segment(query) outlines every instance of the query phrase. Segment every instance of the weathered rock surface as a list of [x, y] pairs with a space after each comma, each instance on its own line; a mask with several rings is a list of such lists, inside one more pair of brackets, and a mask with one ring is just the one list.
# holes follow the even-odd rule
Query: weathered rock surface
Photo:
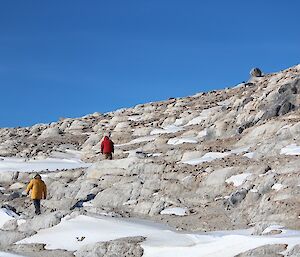
[[268, 245], [260, 247], [248, 251], [244, 253], [234, 256], [237, 257], [255, 257], [259, 256], [270, 257], [283, 257], [284, 255], [280, 253], [283, 252], [286, 250], [287, 246], [285, 245]]
[[129, 238], [123, 238], [106, 242], [101, 242], [91, 245], [87, 245], [81, 248], [80, 250], [76, 251], [76, 257], [103, 257], [122, 256], [131, 257], [129, 256], [136, 257], [141, 257], [143, 254], [143, 250], [139, 243], [143, 242], [146, 239], [142, 237], [133, 237]]
[[[121, 216], [146, 218], [166, 223], [180, 230], [202, 231], [247, 228], [254, 225], [258, 236], [269, 225], [278, 224], [294, 229], [300, 229], [300, 175], [299, 171], [300, 123], [300, 65], [272, 74], [255, 73], [250, 81], [228, 89], [201, 93], [193, 96], [145, 104], [104, 114], [97, 113], [76, 119], [67, 118], [51, 124], [38, 124], [32, 127], [0, 129], [0, 167], [4, 157], [21, 157], [27, 159], [66, 158], [70, 151], [78, 151], [83, 161], [94, 163], [89, 168], [50, 172], [42, 171], [49, 192], [47, 200], [42, 201], [42, 215], [34, 218], [32, 202], [21, 194], [30, 179], [30, 174], [14, 171], [0, 171], [0, 206], [7, 204], [15, 208], [20, 217], [17, 222], [11, 221], [6, 224], [0, 234], [0, 248], [9, 247], [14, 251], [19, 251], [12, 244], [42, 228], [47, 228], [59, 223], [64, 216], [75, 211], [93, 213], [105, 212]], [[81, 255], [99, 251], [104, 256], [122, 256], [122, 249], [140, 256], [140, 244], [122, 240], [93, 245], [79, 251]], [[100, 141], [105, 133], [111, 133], [111, 137], [115, 144], [115, 152], [113, 161], [104, 160], [100, 153]], [[279, 245], [273, 248], [268, 246], [252, 250], [239, 256], [277, 256], [283, 246]], [[174, 207], [185, 209], [188, 215], [182, 216], [160, 214], [165, 209]], [[35, 247], [25, 250], [34, 256]], [[72, 256], [73, 253], [61, 253], [61, 256]]]

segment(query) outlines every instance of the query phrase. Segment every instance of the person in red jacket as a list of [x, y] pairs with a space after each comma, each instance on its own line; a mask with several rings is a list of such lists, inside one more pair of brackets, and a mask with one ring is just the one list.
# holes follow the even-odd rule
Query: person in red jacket
[[112, 140], [107, 136], [105, 136], [101, 144], [101, 153], [104, 154], [106, 160], [107, 159], [112, 160], [112, 153], [114, 153], [114, 144]]

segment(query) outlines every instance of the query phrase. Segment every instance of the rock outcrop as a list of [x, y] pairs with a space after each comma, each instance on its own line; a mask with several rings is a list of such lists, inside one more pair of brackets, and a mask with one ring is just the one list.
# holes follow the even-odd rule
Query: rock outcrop
[[[42, 217], [34, 217], [31, 202], [21, 194], [30, 178], [29, 174], [11, 170], [0, 172], [0, 205], [8, 204], [14, 207], [22, 222], [10, 221], [1, 228], [0, 239], [0, 247], [18, 250], [12, 244], [42, 228], [54, 226], [66, 215], [78, 211], [92, 214], [107, 213], [116, 216], [145, 218], [169, 224], [179, 230], [202, 231], [247, 228], [255, 226], [263, 221], [265, 225], [280, 224], [291, 229], [300, 229], [300, 175], [299, 171], [300, 161], [300, 65], [272, 74], [262, 74], [260, 70], [253, 70], [251, 81], [228, 89], [201, 93], [193, 96], [138, 105], [134, 107], [103, 114], [97, 113], [76, 119], [62, 119], [56, 123], [42, 124], [24, 128], [0, 128], [0, 163], [10, 157], [20, 157], [26, 160], [41, 160], [52, 157], [65, 158], [71, 151], [77, 153], [83, 161], [91, 163], [91, 167], [70, 170], [42, 171], [49, 190], [48, 200], [42, 202]], [[142, 250], [135, 239], [123, 240], [96, 244], [80, 250], [76, 256], [91, 256], [86, 253], [97, 251], [103, 256], [125, 256], [125, 252], [132, 256], [142, 256]], [[115, 152], [113, 161], [104, 160], [100, 154], [100, 141], [105, 133], [111, 133], [111, 137], [115, 144]], [[264, 247], [250, 251], [238, 256], [254, 256], [264, 253], [268, 256], [279, 256], [284, 246], [278, 244], [275, 248]], [[163, 214], [165, 209], [178, 208], [185, 211], [185, 215]]]

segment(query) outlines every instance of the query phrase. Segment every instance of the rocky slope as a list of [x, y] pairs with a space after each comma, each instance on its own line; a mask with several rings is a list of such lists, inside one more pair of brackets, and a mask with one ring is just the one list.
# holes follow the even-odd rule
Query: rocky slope
[[[73, 212], [97, 214], [105, 212], [115, 216], [147, 218], [168, 224], [180, 230], [197, 231], [226, 230], [253, 227], [256, 234], [260, 234], [269, 224], [279, 224], [292, 229], [300, 229], [300, 165], [298, 144], [300, 147], [300, 65], [279, 72], [252, 78], [247, 82], [228, 89], [202, 93], [192, 96], [145, 104], [104, 114], [97, 113], [76, 119], [65, 119], [49, 124], [38, 124], [32, 127], [7, 129], [0, 129], [0, 155], [4, 161], [6, 157], [18, 157], [41, 160], [49, 157], [64, 158], [70, 150], [79, 151], [82, 160], [93, 164], [88, 168], [81, 168], [70, 170], [58, 170], [54, 172], [42, 171], [50, 193], [47, 200], [43, 202], [44, 215], [33, 218], [31, 202], [20, 195], [30, 178], [30, 173], [14, 171], [0, 173], [0, 202], [2, 206], [13, 209], [28, 221], [21, 225], [15, 220], [8, 222], [3, 226], [0, 236], [0, 248], [17, 250], [13, 243], [34, 233], [40, 229], [53, 226], [59, 223], [62, 217]], [[116, 146], [114, 161], [103, 160], [99, 152], [101, 139], [105, 133], [109, 133]], [[130, 251], [142, 254], [139, 247], [130, 246]], [[58, 256], [69, 256], [67, 252]]]

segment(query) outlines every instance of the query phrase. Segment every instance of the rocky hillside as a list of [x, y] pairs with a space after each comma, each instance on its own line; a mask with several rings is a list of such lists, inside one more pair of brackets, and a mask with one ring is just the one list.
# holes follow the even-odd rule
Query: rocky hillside
[[[50, 172], [45, 169], [41, 172], [49, 190], [48, 200], [43, 201], [43, 216], [33, 217], [33, 211], [30, 200], [20, 196], [30, 178], [31, 173], [12, 170], [0, 173], [0, 205], [13, 210], [28, 221], [19, 225], [17, 221], [4, 223], [0, 236], [0, 248], [5, 249], [14, 248], [11, 244], [34, 233], [39, 229], [53, 226], [59, 223], [62, 217], [73, 212], [96, 214], [106, 213], [115, 216], [145, 218], [164, 223], [181, 230], [198, 231], [227, 230], [254, 227], [254, 233], [259, 234], [270, 225], [277, 224], [293, 229], [300, 229], [300, 93], [300, 65], [276, 73], [252, 77], [249, 81], [228, 89], [208, 92], [182, 98], [170, 98], [169, 100], [138, 105], [134, 107], [104, 114], [97, 113], [76, 119], [67, 118], [51, 124], [38, 124], [32, 127], [7, 129], [0, 129], [0, 169], [10, 157], [22, 158], [23, 162], [34, 160], [44, 160], [48, 158], [65, 158], [72, 151], [80, 155], [82, 161], [90, 164], [88, 168], [79, 168]], [[105, 133], [110, 133], [115, 145], [114, 161], [104, 160], [99, 153], [101, 139]]]

